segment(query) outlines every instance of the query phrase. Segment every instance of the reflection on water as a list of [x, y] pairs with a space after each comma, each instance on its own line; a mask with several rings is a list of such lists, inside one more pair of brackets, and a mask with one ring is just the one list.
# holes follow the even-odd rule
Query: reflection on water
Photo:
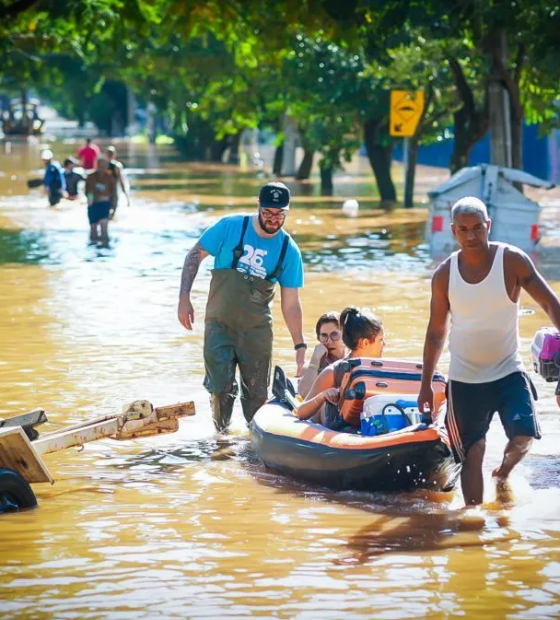
[[[423, 492], [399, 495], [336, 493], [267, 472], [252, 453], [241, 413], [237, 408], [232, 435], [215, 436], [202, 383], [202, 320], [211, 264], [204, 264], [194, 287], [195, 330], [186, 334], [175, 318], [182, 259], [203, 229], [226, 212], [252, 209], [261, 179], [227, 166], [183, 164], [171, 148], [155, 149], [125, 143], [118, 145], [132, 184], [133, 207], [121, 206], [111, 228], [111, 247], [104, 250], [89, 246], [85, 205], [65, 202], [51, 210], [39, 191], [26, 189], [25, 180], [40, 173], [38, 150], [14, 145], [11, 156], [0, 155], [0, 349], [1, 417], [43, 406], [56, 427], [102, 413], [115, 412], [125, 403], [142, 397], [160, 405], [193, 398], [199, 415], [182, 422], [179, 433], [132, 442], [105, 441], [46, 457], [46, 461], [57, 481], [54, 486], [36, 485], [39, 509], [0, 518], [0, 596], [3, 618], [213, 618], [218, 617], [333, 618], [556, 618], [560, 616], [560, 494], [558, 490], [560, 427], [552, 386], [538, 379], [543, 436], [512, 480], [512, 496], [497, 492], [488, 475], [500, 458], [505, 439], [499, 425], [492, 425], [488, 443], [486, 500], [482, 509], [463, 511], [460, 495]], [[351, 304], [373, 308], [386, 322], [388, 356], [420, 357], [426, 321], [432, 263], [423, 240], [426, 210], [378, 210], [367, 169], [358, 163], [339, 182], [333, 199], [321, 197], [313, 184], [294, 185], [294, 204], [287, 225], [301, 247], [306, 264], [306, 287], [302, 294], [309, 343], [318, 314]], [[293, 345], [275, 304], [275, 362], [294, 372]], [[547, 320], [532, 301], [522, 298], [521, 334], [525, 361], [533, 332]], [[558, 292], [559, 254], [546, 242], [540, 256], [541, 266]], [[340, 209], [344, 197], [357, 197], [361, 206], [357, 217], [347, 218]], [[419, 193], [441, 181], [442, 173], [427, 170], [420, 178]], [[551, 231], [559, 223], [558, 203], [553, 200], [543, 214]], [[59, 157], [76, 148], [69, 143], [54, 148]]]
[[0, 264], [9, 264], [38, 263], [50, 259], [49, 250], [45, 242], [43, 235], [39, 233], [19, 230], [0, 230]]

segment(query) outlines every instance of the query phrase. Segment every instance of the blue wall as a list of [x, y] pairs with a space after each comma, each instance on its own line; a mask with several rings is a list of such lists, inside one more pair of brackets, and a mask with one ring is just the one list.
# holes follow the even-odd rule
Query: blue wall
[[[539, 125], [526, 125], [523, 129], [523, 154], [524, 170], [540, 178], [548, 179], [551, 173], [549, 157], [548, 136], [538, 137]], [[418, 163], [428, 165], [448, 168], [453, 146], [453, 138], [428, 146], [423, 146], [419, 148]], [[472, 148], [469, 162], [470, 166], [482, 163], [490, 163], [490, 145], [489, 132]], [[393, 158], [398, 161], [402, 161], [402, 141], [398, 140], [393, 151]]]

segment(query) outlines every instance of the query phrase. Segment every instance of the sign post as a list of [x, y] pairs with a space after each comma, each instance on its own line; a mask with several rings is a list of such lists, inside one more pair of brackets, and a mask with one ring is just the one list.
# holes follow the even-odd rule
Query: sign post
[[403, 145], [404, 185], [404, 194], [407, 195], [407, 184], [409, 160], [409, 138], [414, 136], [420, 119], [424, 109], [424, 91], [415, 91], [393, 90], [390, 94], [390, 136], [404, 138]]

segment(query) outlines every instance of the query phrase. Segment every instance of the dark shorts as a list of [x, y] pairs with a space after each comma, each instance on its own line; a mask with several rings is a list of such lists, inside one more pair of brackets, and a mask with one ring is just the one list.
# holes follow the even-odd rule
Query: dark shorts
[[541, 435], [534, 404], [537, 394], [528, 376], [522, 372], [515, 372], [498, 380], [486, 383], [474, 384], [450, 380], [447, 387], [448, 407], [445, 421], [456, 461], [462, 462], [471, 446], [486, 436], [494, 413], [498, 413], [508, 439], [518, 436], [526, 436], [540, 439]]
[[109, 219], [110, 201], [105, 201], [103, 202], [98, 202], [88, 207], [88, 218], [90, 224], [97, 224], [100, 220]]

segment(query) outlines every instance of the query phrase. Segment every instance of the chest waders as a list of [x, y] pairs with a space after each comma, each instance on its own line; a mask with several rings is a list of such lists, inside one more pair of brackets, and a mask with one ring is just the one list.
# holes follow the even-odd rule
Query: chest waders
[[249, 423], [258, 409], [267, 401], [270, 374], [273, 337], [270, 307], [275, 291], [275, 284], [272, 280], [277, 279], [283, 270], [282, 266], [290, 238], [286, 233], [276, 268], [265, 280], [238, 271], [237, 267], [244, 250], [244, 238], [251, 216], [246, 216], [243, 221], [241, 238], [233, 253], [233, 259], [231, 269], [213, 269], [206, 311], [204, 347], [205, 375], [204, 385], [210, 393], [214, 424], [218, 432], [226, 429], [229, 425], [238, 388], [235, 374], [238, 366], [241, 382], [241, 403], [245, 420]]

